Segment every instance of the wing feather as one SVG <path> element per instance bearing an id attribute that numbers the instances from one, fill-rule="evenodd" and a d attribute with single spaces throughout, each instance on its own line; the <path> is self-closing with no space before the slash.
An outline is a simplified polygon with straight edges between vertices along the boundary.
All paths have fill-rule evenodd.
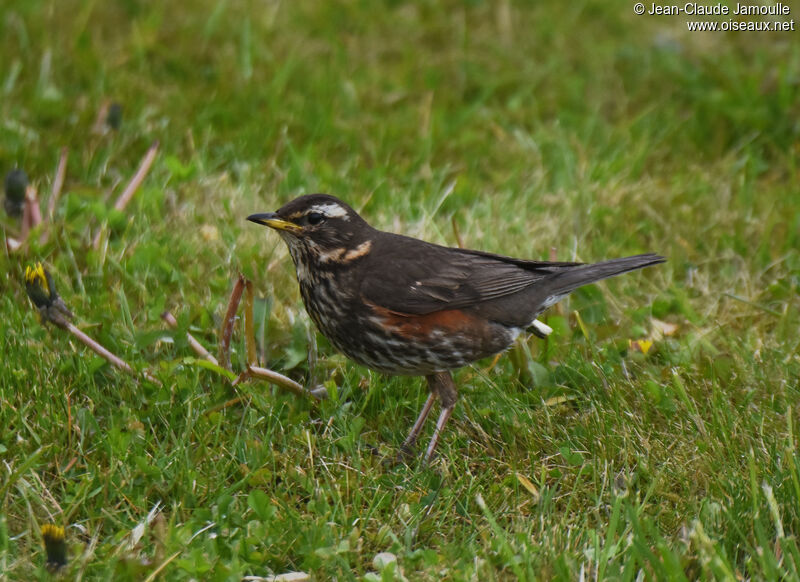
<path id="1" fill-rule="evenodd" d="M 443 247 L 396 235 L 381 238 L 365 266 L 360 293 L 369 301 L 398 313 L 421 315 L 445 309 L 461 309 L 517 293 L 533 285 L 542 278 L 579 263 L 557 263 L 521 260 L 482 252 Z M 379 263 L 384 267 L 374 270 Z M 386 262 L 392 268 L 386 269 Z"/>

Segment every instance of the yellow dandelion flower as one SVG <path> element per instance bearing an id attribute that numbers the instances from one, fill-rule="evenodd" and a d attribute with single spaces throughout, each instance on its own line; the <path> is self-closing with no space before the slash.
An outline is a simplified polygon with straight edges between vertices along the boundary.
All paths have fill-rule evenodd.
<path id="1" fill-rule="evenodd" d="M 41 533 L 44 543 L 47 559 L 47 565 L 54 568 L 60 568 L 67 564 L 67 556 L 65 535 L 65 531 L 63 527 L 52 524 L 46 524 L 41 527 Z"/>
<path id="2" fill-rule="evenodd" d="M 50 294 L 49 284 L 42 264 L 41 262 L 37 262 L 33 267 L 30 266 L 26 266 L 25 279 L 26 283 L 30 285 L 36 285 L 42 287 L 45 293 Z"/>

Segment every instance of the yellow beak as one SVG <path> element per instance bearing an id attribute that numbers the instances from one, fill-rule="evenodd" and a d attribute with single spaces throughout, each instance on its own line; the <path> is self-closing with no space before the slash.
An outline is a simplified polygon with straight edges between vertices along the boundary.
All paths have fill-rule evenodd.
<path id="1" fill-rule="evenodd" d="M 247 217 L 247 220 L 259 224 L 278 230 L 286 231 L 295 234 L 299 234 L 304 229 L 296 224 L 279 218 L 276 213 L 262 213 L 260 214 L 254 214 Z"/>

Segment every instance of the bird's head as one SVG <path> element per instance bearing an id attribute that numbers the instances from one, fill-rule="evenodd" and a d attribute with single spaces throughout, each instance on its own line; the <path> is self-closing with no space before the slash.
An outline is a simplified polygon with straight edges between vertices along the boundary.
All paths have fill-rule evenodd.
<path id="1" fill-rule="evenodd" d="M 288 246 L 294 262 L 345 263 L 368 253 L 373 229 L 347 204 L 330 195 L 320 194 L 312 194 L 299 197 L 286 204 L 275 212 L 249 215 L 247 220 L 270 227 L 279 233 Z"/>

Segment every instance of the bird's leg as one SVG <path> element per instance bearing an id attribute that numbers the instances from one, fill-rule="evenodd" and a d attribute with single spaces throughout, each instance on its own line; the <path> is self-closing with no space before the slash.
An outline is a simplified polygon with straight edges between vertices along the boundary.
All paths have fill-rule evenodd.
<path id="1" fill-rule="evenodd" d="M 430 441 L 423 460 L 424 463 L 428 463 L 430 460 L 438 443 L 440 435 L 445 425 L 452 413 L 454 408 L 454 404 L 447 408 L 443 408 L 438 419 L 434 433 Z"/>
<path id="2" fill-rule="evenodd" d="M 436 393 L 431 390 L 425 403 L 409 434 L 401 446 L 401 450 L 403 454 L 407 454 L 411 452 L 416 442 L 420 432 L 436 398 Z"/>
<path id="3" fill-rule="evenodd" d="M 441 434 L 454 409 L 458 396 L 455 384 L 450 372 L 444 372 L 429 376 L 427 376 L 432 393 L 438 394 L 441 402 L 442 409 L 435 428 L 434 433 L 430 441 L 423 460 L 424 464 L 428 462 L 432 456 L 438 443 Z"/>

